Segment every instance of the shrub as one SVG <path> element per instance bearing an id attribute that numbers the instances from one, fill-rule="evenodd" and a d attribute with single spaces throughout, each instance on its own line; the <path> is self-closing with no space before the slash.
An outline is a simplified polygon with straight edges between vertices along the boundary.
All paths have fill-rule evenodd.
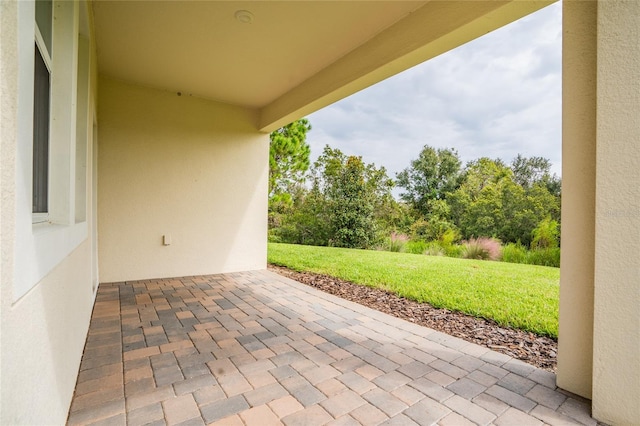
<path id="1" fill-rule="evenodd" d="M 405 246 L 405 252 L 415 254 L 424 254 L 427 248 L 427 243 L 423 240 L 409 240 Z"/>
<path id="2" fill-rule="evenodd" d="M 426 244 L 426 249 L 422 252 L 426 255 L 433 256 L 443 256 L 445 255 L 445 251 L 443 247 L 438 243 L 440 242 L 433 241 Z"/>
<path id="3" fill-rule="evenodd" d="M 282 240 L 279 234 L 273 230 L 268 230 L 268 242 L 273 243 L 280 243 L 283 241 Z"/>
<path id="4" fill-rule="evenodd" d="M 424 241 L 427 237 L 429 233 L 429 223 L 425 219 L 421 218 L 413 222 L 410 227 L 410 235 L 413 240 L 422 240 Z"/>
<path id="5" fill-rule="evenodd" d="M 540 249 L 550 249 L 558 247 L 558 241 L 559 233 L 558 224 L 555 220 L 551 220 L 549 217 L 540 222 L 536 228 L 532 232 L 533 239 L 531 245 L 531 250 Z"/>
<path id="6" fill-rule="evenodd" d="M 457 230 L 450 228 L 445 231 L 439 238 L 439 240 L 443 246 L 453 245 L 455 242 L 459 241 L 460 237 L 459 233 Z"/>
<path id="7" fill-rule="evenodd" d="M 438 242 L 443 250 L 445 255 L 449 257 L 461 257 L 463 249 L 463 247 L 454 243 L 460 240 L 459 232 L 452 228 L 448 229 L 439 237 Z"/>
<path id="8" fill-rule="evenodd" d="M 560 267 L 560 248 L 541 248 L 528 250 L 523 245 L 519 244 L 510 243 L 505 245 L 502 251 L 502 261 L 506 262 L 556 267 Z"/>
<path id="9" fill-rule="evenodd" d="M 411 225 L 410 230 L 411 237 L 414 239 L 419 239 L 429 241 L 442 239 L 443 237 L 448 238 L 447 236 L 451 236 L 455 240 L 459 239 L 458 233 L 454 224 L 443 219 L 433 218 L 428 221 L 424 219 L 418 219 Z"/>
<path id="10" fill-rule="evenodd" d="M 560 248 L 554 248 L 536 249 L 529 251 L 526 264 L 527 263 L 535 265 L 547 266 L 556 267 L 560 267 Z"/>
<path id="11" fill-rule="evenodd" d="M 467 259 L 471 259 L 488 260 L 489 255 L 488 251 L 483 248 L 476 240 L 471 240 L 468 242 L 464 243 L 463 248 L 463 257 Z"/>
<path id="12" fill-rule="evenodd" d="M 518 243 L 508 243 L 503 247 L 502 252 L 502 261 L 512 263 L 527 263 L 528 251 L 522 244 Z"/>
<path id="13" fill-rule="evenodd" d="M 499 241 L 492 238 L 481 237 L 476 239 L 471 239 L 463 243 L 463 257 L 467 259 L 494 260 L 499 259 L 501 251 L 501 245 Z"/>
<path id="14" fill-rule="evenodd" d="M 459 258 L 463 257 L 464 247 L 465 246 L 455 244 L 451 244 L 453 245 L 448 246 L 444 249 L 445 251 L 445 255 L 448 257 Z"/>
<path id="15" fill-rule="evenodd" d="M 404 251 L 406 245 L 409 239 L 408 236 L 394 232 L 392 232 L 388 241 L 387 250 L 393 252 L 400 252 Z"/>

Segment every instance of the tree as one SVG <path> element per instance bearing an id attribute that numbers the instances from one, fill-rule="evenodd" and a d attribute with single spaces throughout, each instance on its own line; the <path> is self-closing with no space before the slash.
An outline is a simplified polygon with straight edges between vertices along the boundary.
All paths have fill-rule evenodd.
<path id="1" fill-rule="evenodd" d="M 448 200 L 451 210 L 451 217 L 453 221 L 460 230 L 463 238 L 479 237 L 483 236 L 490 237 L 498 237 L 498 226 L 504 222 L 504 216 L 502 198 L 504 179 L 512 173 L 501 161 L 484 157 L 468 163 L 462 173 L 462 183 L 457 190 L 449 194 Z"/>
<path id="2" fill-rule="evenodd" d="M 375 212 L 386 203 L 391 195 L 391 190 L 393 183 L 388 177 L 384 168 L 379 169 L 373 164 L 365 164 L 359 156 L 347 156 L 339 150 L 326 146 L 323 152 L 314 165 L 312 171 L 312 192 L 323 195 L 316 200 L 321 200 L 324 204 L 322 213 L 318 214 L 319 219 L 326 225 L 326 230 L 322 233 L 328 236 L 326 244 L 340 247 L 363 248 L 368 248 L 376 244 L 378 225 Z"/>
<path id="3" fill-rule="evenodd" d="M 461 163 L 456 149 L 435 149 L 425 144 L 419 155 L 418 159 L 412 161 L 411 166 L 397 174 L 397 185 L 406 191 L 400 194 L 400 198 L 418 211 L 427 218 L 431 212 L 432 201 L 445 199 L 447 193 L 454 191 L 458 187 L 460 174 Z"/>
<path id="4" fill-rule="evenodd" d="M 510 165 L 514 175 L 514 181 L 526 189 L 531 187 L 534 183 L 542 181 L 543 177 L 549 174 L 551 164 L 549 160 L 541 157 L 524 157 L 519 153 Z"/>
<path id="5" fill-rule="evenodd" d="M 551 163 L 548 159 L 541 157 L 524 157 L 518 154 L 511 164 L 511 169 L 514 175 L 514 181 L 527 190 L 538 184 L 544 185 L 553 196 L 560 196 L 561 183 L 560 179 L 554 174 L 552 175 L 550 171 L 551 167 Z"/>
<path id="6" fill-rule="evenodd" d="M 558 222 L 547 217 L 541 221 L 538 225 L 532 232 L 533 239 L 531 245 L 531 249 L 545 249 L 556 248 L 558 247 L 559 231 L 559 227 Z"/>
<path id="7" fill-rule="evenodd" d="M 298 196 L 294 197 L 291 205 L 287 206 L 286 213 L 280 216 L 281 220 L 277 228 L 270 229 L 270 240 L 273 241 L 307 245 L 326 246 L 330 238 L 329 231 L 329 213 L 326 207 L 326 201 L 324 195 L 316 188 L 312 188 L 311 190 L 303 189 L 299 192 Z"/>
<path id="8" fill-rule="evenodd" d="M 360 157 L 347 156 L 340 151 L 326 146 L 322 154 L 311 168 L 307 176 L 309 188 L 299 184 L 295 187 L 289 204 L 285 203 L 275 196 L 271 198 L 272 207 L 269 219 L 269 240 L 290 243 L 358 248 L 370 248 L 380 240 L 379 229 L 387 230 L 390 223 L 402 223 L 403 219 L 402 209 L 398 207 L 391 194 L 394 182 L 388 177 L 384 168 L 377 169 L 374 164 L 365 164 Z"/>
<path id="9" fill-rule="evenodd" d="M 486 187 L 498 183 L 507 176 L 512 177 L 512 173 L 502 160 L 498 159 L 491 159 L 486 157 L 482 157 L 476 160 L 468 162 L 461 175 L 461 186 L 464 185 L 471 194 L 477 195 Z"/>
<path id="10" fill-rule="evenodd" d="M 270 138 L 269 179 L 269 193 L 270 197 L 279 196 L 288 200 L 289 197 L 281 194 L 289 194 L 292 190 L 292 186 L 299 184 L 304 180 L 304 176 L 310 165 L 310 148 L 306 140 L 307 133 L 311 130 L 311 126 L 308 120 L 304 118 L 295 121 L 271 133 Z"/>
<path id="11" fill-rule="evenodd" d="M 525 189 L 515 181 L 513 171 L 498 160 L 481 158 L 468 164 L 463 173 L 464 181 L 459 188 L 448 196 L 447 200 L 451 208 L 451 218 L 461 231 L 464 238 L 479 237 L 496 237 L 505 242 L 514 242 L 519 241 L 526 245 L 532 242 L 532 232 L 545 217 L 559 215 L 559 199 L 550 193 L 545 186 L 535 183 L 531 188 Z"/>

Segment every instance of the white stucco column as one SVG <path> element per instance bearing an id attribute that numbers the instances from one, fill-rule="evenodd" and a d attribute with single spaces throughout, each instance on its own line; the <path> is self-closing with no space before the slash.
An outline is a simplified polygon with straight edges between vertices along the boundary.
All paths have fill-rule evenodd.
<path id="1" fill-rule="evenodd" d="M 596 156 L 596 33 L 597 3 L 591 2 L 565 0 L 563 6 L 563 121 L 562 241 L 558 360 L 557 383 L 559 387 L 591 399 L 591 388 L 593 320 L 594 267 Z"/>
<path id="2" fill-rule="evenodd" d="M 640 3 L 636 0 L 622 1 L 598 1 L 597 26 L 597 109 L 595 273 L 593 355 L 593 416 L 609 424 L 636 424 L 640 419 Z"/>

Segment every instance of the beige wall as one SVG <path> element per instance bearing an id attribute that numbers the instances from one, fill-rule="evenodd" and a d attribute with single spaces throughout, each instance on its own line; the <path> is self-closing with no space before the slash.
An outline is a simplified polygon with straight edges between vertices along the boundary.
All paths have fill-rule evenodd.
<path id="1" fill-rule="evenodd" d="M 87 235 L 50 269 L 24 292 L 15 283 L 29 273 L 21 265 L 27 262 L 30 270 L 39 268 L 55 255 L 53 251 L 61 251 L 60 247 L 47 248 L 35 234 L 57 234 L 64 240 L 94 226 L 92 220 L 81 223 L 31 226 L 30 187 L 17 184 L 31 171 L 22 168 L 25 163 L 24 152 L 29 152 L 32 144 L 31 135 L 23 132 L 20 104 L 34 95 L 21 89 L 32 85 L 33 64 L 25 65 L 19 53 L 23 45 L 33 46 L 33 22 L 31 5 L 24 2 L 0 2 L 0 192 L 0 326 L 0 424 L 64 424 L 73 394 L 94 299 L 91 272 L 92 263 L 91 240 Z M 18 243 L 32 238 L 38 251 L 34 254 L 26 252 Z M 89 159 L 84 172 L 90 177 L 94 166 Z M 91 183 L 86 192 L 87 199 L 91 198 Z M 20 85 L 21 79 L 32 80 L 24 86 Z M 77 126 L 72 120 L 66 123 L 69 128 Z M 32 117 L 27 115 L 27 128 Z M 86 155 L 90 158 L 90 148 Z M 72 186 L 68 190 L 75 193 Z"/>
<path id="2" fill-rule="evenodd" d="M 255 130 L 256 115 L 251 111 L 189 96 L 145 88 L 104 78 L 100 80 L 99 138 L 99 265 L 101 282 L 216 273 L 266 268 L 266 258 L 268 153 L 268 136 Z M 164 234 L 171 235 L 171 245 L 165 247 L 161 241 Z"/>
<path id="3" fill-rule="evenodd" d="M 621 425 L 637 424 L 640 414 L 640 242 L 640 112 L 638 85 L 640 77 L 640 1 L 592 2 L 564 0 L 563 91 L 563 213 L 558 382 L 560 387 L 592 399 L 593 417 L 608 424 Z"/>
<path id="4" fill-rule="evenodd" d="M 598 3 L 597 114 L 595 273 L 593 374 L 593 413 L 596 418 L 610 424 L 638 424 L 640 417 L 640 138 L 640 2 L 632 0 L 614 2 L 602 1 Z"/>
<path id="5" fill-rule="evenodd" d="M 558 365 L 557 386 L 591 399 L 592 384 L 593 306 L 595 211 L 596 107 L 596 2 L 565 0 L 563 4 L 563 115 L 562 156 L 563 160 L 562 205 L 562 244 L 560 294 Z"/>
<path id="6" fill-rule="evenodd" d="M 79 367 L 93 305 L 94 297 L 91 282 L 91 267 L 90 244 L 88 239 L 32 289 L 28 294 L 12 305 L 11 296 L 3 282 L 2 291 L 2 348 L 1 352 L 2 406 L 1 424 L 64 424 L 75 387 Z"/>

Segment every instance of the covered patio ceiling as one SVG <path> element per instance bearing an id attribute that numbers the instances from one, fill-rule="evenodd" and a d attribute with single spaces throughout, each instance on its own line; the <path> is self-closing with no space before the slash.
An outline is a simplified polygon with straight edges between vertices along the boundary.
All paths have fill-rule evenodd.
<path id="1" fill-rule="evenodd" d="M 100 74 L 154 88 L 176 92 L 258 110 L 257 127 L 264 131 L 269 131 L 307 114 L 548 5 L 554 1 L 447 1 L 94 1 L 93 6 Z"/>

